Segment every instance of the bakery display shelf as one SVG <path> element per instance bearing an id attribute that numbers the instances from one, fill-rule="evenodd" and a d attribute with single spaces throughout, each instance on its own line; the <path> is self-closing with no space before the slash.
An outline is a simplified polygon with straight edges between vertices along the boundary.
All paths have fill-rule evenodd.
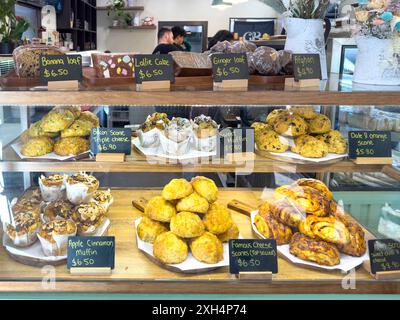
<path id="1" fill-rule="evenodd" d="M 65 265 L 57 266 L 55 288 L 49 290 L 61 292 L 115 292 L 138 293 L 203 293 L 218 294 L 293 293 L 400 293 L 400 281 L 378 281 L 371 277 L 368 272 L 361 268 L 356 269 L 357 285 L 355 290 L 345 290 L 342 286 L 344 274 L 338 271 L 323 271 L 300 267 L 280 258 L 278 262 L 279 273 L 273 276 L 272 282 L 238 280 L 229 273 L 227 268 L 222 268 L 205 274 L 179 274 L 161 268 L 152 262 L 137 249 L 134 224 L 135 220 L 140 217 L 140 212 L 132 206 L 132 200 L 142 197 L 149 199 L 158 194 L 161 190 L 149 189 L 113 189 L 112 193 L 115 201 L 108 214 L 111 224 L 107 235 L 116 236 L 116 266 L 111 276 L 76 276 L 70 275 Z M 0 292 L 35 292 L 48 291 L 49 289 L 42 286 L 42 269 L 25 265 L 12 260 L 2 248 L 0 254 Z M 256 206 L 261 204 L 261 190 L 239 189 L 220 189 L 219 202 L 224 205 L 228 204 L 233 198 Z M 253 238 L 249 217 L 239 213 L 232 211 L 233 220 L 237 223 L 243 238 Z"/>
<path id="2" fill-rule="evenodd" d="M 320 173 L 327 172 L 382 172 L 386 166 L 373 164 L 369 165 L 358 165 L 349 160 L 344 160 L 339 162 L 328 164 L 315 163 L 303 164 L 294 164 L 271 160 L 255 154 L 254 161 L 244 162 L 243 157 L 237 157 L 236 161 L 225 163 L 221 160 L 217 159 L 210 163 L 204 163 L 200 158 L 198 161 L 185 163 L 166 163 L 165 159 L 147 158 L 134 149 L 131 155 L 126 157 L 126 161 L 121 163 L 105 162 L 97 162 L 93 159 L 88 159 L 76 161 L 53 161 L 37 160 L 21 161 L 12 148 L 9 146 L 3 149 L 3 158 L 0 162 L 0 171 L 19 172 L 28 172 L 81 171 L 106 172 L 246 172 L 272 173 L 275 172 L 293 172 L 311 173 L 316 172 Z"/>
<path id="3" fill-rule="evenodd" d="M 156 25 L 142 25 L 140 26 L 109 26 L 110 29 L 123 30 L 155 30 L 157 29 Z"/>
<path id="4" fill-rule="evenodd" d="M 123 8 L 120 10 L 127 11 L 144 11 L 144 6 L 128 6 Z M 100 11 L 106 11 L 110 10 L 111 6 L 97 6 L 96 9 Z"/>
<path id="5" fill-rule="evenodd" d="M 270 91 L 249 91 L 238 94 L 233 92 L 191 91 L 185 90 L 181 91 L 161 92 L 140 92 L 121 90 L 109 90 L 89 91 L 83 90 L 72 93 L 67 91 L 16 91 L 0 91 L 0 100 L 2 104 L 13 105 L 47 105 L 50 103 L 63 105 L 67 104 L 112 105 L 138 106 L 193 105 L 224 105 L 239 106 L 243 105 L 250 106 L 283 105 L 350 105 L 400 105 L 400 92 L 388 92 L 383 95 L 378 94 L 375 92 L 323 92 L 301 91 L 284 91 L 280 90 Z"/>

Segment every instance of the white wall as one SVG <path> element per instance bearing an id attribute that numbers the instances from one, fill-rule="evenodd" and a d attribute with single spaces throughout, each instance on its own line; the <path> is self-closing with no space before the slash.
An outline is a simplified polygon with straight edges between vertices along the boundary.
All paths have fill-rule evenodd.
<path id="1" fill-rule="evenodd" d="M 138 0 L 138 5 L 144 5 L 145 9 L 142 13 L 141 18 L 148 16 L 155 16 L 156 22 L 161 21 L 208 21 L 208 26 L 209 36 L 214 35 L 219 29 L 229 29 L 229 17 L 276 17 L 276 13 L 269 7 L 257 0 L 250 0 L 246 3 L 239 4 L 235 5 L 223 11 L 211 7 L 212 0 Z M 98 22 L 97 30 L 98 50 L 110 50 L 113 52 L 123 52 L 132 51 L 144 53 L 151 53 L 156 44 L 156 30 L 112 30 L 107 27 L 111 24 L 111 20 L 107 15 L 107 11 L 98 11 L 97 16 Z M 101 6 L 109 4 L 108 0 L 97 0 L 97 5 Z"/>

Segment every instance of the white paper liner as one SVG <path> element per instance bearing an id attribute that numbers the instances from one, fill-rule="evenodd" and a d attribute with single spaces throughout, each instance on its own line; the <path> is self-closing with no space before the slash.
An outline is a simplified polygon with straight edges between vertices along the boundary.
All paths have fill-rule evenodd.
<path id="1" fill-rule="evenodd" d="M 159 136 L 162 149 L 165 154 L 170 155 L 174 155 L 179 156 L 184 155 L 188 152 L 190 145 L 191 139 L 192 137 L 190 136 L 185 140 L 179 143 L 178 143 L 167 138 L 164 134 L 160 134 Z"/>
<path id="2" fill-rule="evenodd" d="M 316 268 L 324 269 L 329 270 L 341 270 L 347 272 L 354 268 L 358 267 L 360 265 L 366 260 L 368 260 L 368 253 L 366 252 L 363 256 L 359 257 L 355 257 L 351 256 L 341 253 L 340 256 L 340 263 L 335 266 L 325 266 L 309 261 L 303 260 L 297 257 L 290 253 L 289 248 L 289 244 L 284 244 L 286 245 L 281 245 L 277 246 L 278 252 L 290 261 L 295 264 L 310 266 Z M 258 210 L 256 210 L 251 212 L 251 223 L 253 231 L 259 236 L 263 239 L 266 239 L 257 229 L 254 222 L 255 217 L 258 213 Z"/>
<path id="3" fill-rule="evenodd" d="M 138 130 L 137 132 L 140 143 L 142 146 L 147 148 L 150 147 L 157 147 L 159 144 L 159 137 L 160 133 L 159 129 L 155 128 L 153 128 L 153 129 L 147 132 L 143 132 L 142 130 Z"/>
<path id="4" fill-rule="evenodd" d="M 54 243 L 49 242 L 49 241 L 42 237 L 38 233 L 38 238 L 41 244 L 43 252 L 45 256 L 63 256 L 65 255 L 67 251 L 68 237 L 71 236 L 75 236 L 76 234 L 76 230 L 75 228 L 75 232 L 70 234 L 62 235 L 53 235 Z"/>
<path id="5" fill-rule="evenodd" d="M 89 156 L 89 151 L 87 151 L 78 155 L 60 156 L 52 152 L 45 155 L 36 157 L 32 157 L 24 156 L 21 152 L 21 151 L 23 144 L 22 142 L 17 142 L 11 146 L 17 154 L 21 159 L 35 159 L 35 160 L 39 159 L 48 160 L 52 160 L 63 161 L 78 158 L 84 158 L 88 156 Z"/>
<path id="6" fill-rule="evenodd" d="M 82 183 L 70 184 L 67 181 L 66 186 L 66 191 L 67 199 L 72 203 L 76 205 L 78 205 L 82 203 L 88 203 L 91 199 L 93 195 L 93 193 L 98 190 L 94 190 L 92 193 L 88 193 L 89 187 Z"/>
<path id="7" fill-rule="evenodd" d="M 211 152 L 216 151 L 217 145 L 217 135 L 205 138 L 198 138 L 196 134 L 194 134 L 193 137 L 193 144 L 196 150 L 202 151 L 205 152 Z"/>
<path id="8" fill-rule="evenodd" d="M 38 228 L 28 233 L 21 235 L 16 235 L 14 239 L 11 239 L 8 235 L 7 238 L 16 246 L 22 248 L 27 247 L 31 245 L 36 242 L 38 238 L 37 235 L 40 229 L 40 224 L 38 224 Z M 9 223 L 5 223 L 5 229 L 6 230 L 8 224 Z M 5 234 L 6 234 L 6 232 L 5 230 Z"/>
<path id="9" fill-rule="evenodd" d="M 52 202 L 60 200 L 64 200 L 66 197 L 66 193 L 65 180 L 62 185 L 58 186 L 45 186 L 42 182 L 42 178 L 45 179 L 45 178 L 46 177 L 42 176 L 38 179 L 41 192 L 42 198 L 45 202 Z"/>
<path id="10" fill-rule="evenodd" d="M 229 266 L 229 243 L 223 243 L 223 260 L 215 264 L 209 264 L 201 262 L 194 258 L 190 251 L 190 247 L 187 258 L 184 262 L 177 264 L 169 264 L 169 265 L 182 271 L 186 271 L 206 269 L 214 268 L 219 267 Z M 153 244 L 142 241 L 139 237 L 136 231 L 136 237 L 138 248 L 146 253 L 154 258 L 153 249 Z M 136 230 L 142 218 L 138 218 L 140 219 L 135 220 L 135 230 Z M 243 238 L 240 236 L 239 234 L 239 238 Z"/>
<path id="11" fill-rule="evenodd" d="M 334 154 L 330 153 L 326 156 L 322 158 L 310 158 L 304 157 L 296 153 L 289 151 L 285 151 L 287 152 L 281 153 L 269 152 L 271 155 L 284 158 L 290 158 L 305 161 L 317 163 L 321 163 L 334 160 L 348 157 L 348 154 Z M 257 148 L 257 146 L 254 147 Z"/>
<path id="12" fill-rule="evenodd" d="M 103 221 L 100 226 L 99 226 L 95 229 L 92 231 L 82 232 L 78 230 L 77 234 L 80 236 L 96 236 L 103 235 L 106 231 L 108 228 L 110 224 L 110 220 L 108 218 L 104 217 Z"/>
<path id="13" fill-rule="evenodd" d="M 113 196 L 110 201 L 111 202 L 105 203 L 99 203 L 101 202 L 94 200 L 96 199 L 92 199 L 92 201 L 96 203 L 101 207 L 102 207 L 105 213 L 107 213 L 109 209 L 109 207 L 113 204 L 114 200 Z M 108 189 L 107 192 L 110 193 L 110 189 Z"/>
<path id="14" fill-rule="evenodd" d="M 140 144 L 139 138 L 132 139 L 132 144 L 142 153 L 146 156 L 153 157 L 159 157 L 168 159 L 179 160 L 188 160 L 206 157 L 211 157 L 216 155 L 216 151 L 210 152 L 199 151 L 194 148 L 194 145 L 191 145 L 186 154 L 178 156 L 164 153 L 164 151 L 161 146 L 156 147 L 152 148 L 143 148 Z"/>

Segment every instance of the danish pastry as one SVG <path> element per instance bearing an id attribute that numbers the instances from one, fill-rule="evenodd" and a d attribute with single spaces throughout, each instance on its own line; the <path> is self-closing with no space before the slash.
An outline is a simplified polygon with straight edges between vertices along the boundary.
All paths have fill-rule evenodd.
<path id="1" fill-rule="evenodd" d="M 342 252 L 349 255 L 359 257 L 364 255 L 366 251 L 366 247 L 365 234 L 364 232 L 357 222 L 353 221 L 349 221 L 346 226 L 349 231 L 350 240 L 347 244 L 338 246 L 338 249 Z"/>
<path id="2" fill-rule="evenodd" d="M 279 200 L 273 201 L 269 204 L 270 210 L 271 215 L 286 225 L 292 227 L 297 228 L 302 220 L 306 218 L 306 214 L 303 208 L 298 205 L 293 201 L 289 199 L 283 199 Z"/>
<path id="3" fill-rule="evenodd" d="M 292 236 L 292 232 L 291 228 L 280 222 L 276 219 L 269 213 L 264 214 L 258 213 L 254 219 L 254 223 L 257 229 L 265 238 L 270 239 L 275 239 L 278 245 L 288 244 Z"/>
<path id="4" fill-rule="evenodd" d="M 299 179 L 292 185 L 303 186 L 307 186 L 317 190 L 323 194 L 328 200 L 332 200 L 333 198 L 332 192 L 329 189 L 322 181 L 316 179 L 308 178 L 301 178 L 303 179 Z"/>
<path id="5" fill-rule="evenodd" d="M 292 238 L 289 245 L 289 249 L 290 253 L 296 256 L 301 259 L 311 261 L 321 265 L 333 266 L 340 264 L 340 254 L 338 250 L 335 246 L 324 241 L 310 238 L 300 233 L 295 233 Z"/>

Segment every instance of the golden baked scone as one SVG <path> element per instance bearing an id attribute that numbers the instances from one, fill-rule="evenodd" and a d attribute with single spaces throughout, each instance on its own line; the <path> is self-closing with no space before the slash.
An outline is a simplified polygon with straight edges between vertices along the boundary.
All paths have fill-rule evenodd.
<path id="1" fill-rule="evenodd" d="M 170 222 L 172 217 L 176 215 L 176 209 L 174 205 L 160 196 L 156 196 L 149 200 L 145 207 L 144 214 L 145 215 L 149 217 L 150 219 L 162 222 Z"/>
<path id="2" fill-rule="evenodd" d="M 165 232 L 169 231 L 166 225 L 160 222 L 152 220 L 144 215 L 141 220 L 137 228 L 137 232 L 140 239 L 145 242 L 152 243 L 153 243 L 158 235 Z"/>
<path id="3" fill-rule="evenodd" d="M 57 136 L 57 133 L 46 132 L 44 131 L 43 130 L 41 126 L 42 125 L 42 121 L 41 120 L 37 122 L 33 124 L 32 124 L 28 130 L 28 135 L 30 138 L 43 137 L 41 136 L 49 137 L 53 138 Z"/>
<path id="4" fill-rule="evenodd" d="M 73 122 L 71 126 L 61 131 L 61 138 L 72 137 L 81 137 L 90 135 L 91 129 L 94 128 L 92 122 L 78 119 Z"/>
<path id="5" fill-rule="evenodd" d="M 286 225 L 291 227 L 298 228 L 301 221 L 305 219 L 306 215 L 304 208 L 300 207 L 297 203 L 289 198 L 285 199 L 277 200 L 269 202 L 270 211 L 271 215 Z"/>
<path id="6" fill-rule="evenodd" d="M 316 117 L 308 122 L 309 126 L 309 132 L 312 134 L 323 134 L 329 132 L 331 129 L 331 122 L 329 118 L 325 115 L 319 113 Z"/>
<path id="7" fill-rule="evenodd" d="M 293 194 L 292 198 L 298 205 L 304 209 L 306 213 L 312 215 L 321 217 L 329 215 L 331 211 L 330 201 L 321 193 L 317 190 L 313 188 L 306 186 L 294 186 L 292 190 Z"/>
<path id="8" fill-rule="evenodd" d="M 25 156 L 29 157 L 33 157 L 42 156 L 47 154 L 53 152 L 54 148 L 54 144 L 52 140 L 48 137 L 39 137 L 37 138 L 33 138 L 29 140 L 24 144 L 22 145 L 21 149 L 21 153 Z"/>
<path id="9" fill-rule="evenodd" d="M 74 155 L 78 155 L 87 151 L 90 149 L 90 144 L 89 140 L 81 137 L 70 137 L 66 138 L 61 138 L 57 140 L 54 146 L 54 151 L 57 155 L 64 156 Z"/>
<path id="10" fill-rule="evenodd" d="M 254 223 L 257 229 L 265 238 L 270 239 L 275 239 L 278 245 L 288 244 L 292 236 L 292 232 L 291 228 L 280 222 L 276 219 L 269 213 L 262 214 L 258 213 L 254 219 Z"/>
<path id="11" fill-rule="evenodd" d="M 274 122 L 273 127 L 276 133 L 287 136 L 296 137 L 306 134 L 308 130 L 308 124 L 304 119 L 299 116 L 295 115 L 281 115 L 276 118 Z"/>
<path id="12" fill-rule="evenodd" d="M 269 125 L 269 124 L 261 122 L 254 122 L 251 126 L 254 130 L 254 134 L 256 138 L 262 131 L 267 130 L 272 130 L 272 126 Z"/>
<path id="13" fill-rule="evenodd" d="M 237 239 L 239 236 L 239 229 L 238 227 L 234 222 L 231 227 L 225 232 L 217 235 L 218 239 L 222 242 L 229 242 L 229 240 L 233 239 Z"/>
<path id="14" fill-rule="evenodd" d="M 284 109 L 276 109 L 269 113 L 266 119 L 266 123 L 271 126 L 273 126 L 278 117 L 283 116 L 289 116 L 290 114 L 290 112 L 288 110 Z"/>
<path id="15" fill-rule="evenodd" d="M 190 246 L 191 251 L 194 258 L 202 262 L 210 264 L 214 264 L 219 262 L 219 261 L 223 260 L 223 246 L 222 242 L 218 238 L 218 237 L 213 234 L 209 232 L 205 232 L 204 234 L 191 241 Z"/>
<path id="16" fill-rule="evenodd" d="M 171 218 L 170 225 L 170 230 L 174 233 L 180 237 L 185 238 L 192 238 L 197 237 L 201 235 L 205 232 L 205 227 L 203 222 L 197 214 L 191 212 L 187 212 L 183 211 L 184 212 L 180 212 Z"/>
<path id="17" fill-rule="evenodd" d="M 177 212 L 186 211 L 198 213 L 203 213 L 203 214 L 207 213 L 209 206 L 209 204 L 207 200 L 199 195 L 197 192 L 194 192 L 188 196 L 184 198 L 179 200 L 176 206 Z"/>
<path id="18" fill-rule="evenodd" d="M 309 158 L 320 158 L 324 157 L 328 155 L 329 151 L 328 147 L 326 143 L 314 137 L 308 136 L 310 137 L 304 138 L 300 141 L 300 143 L 295 141 L 295 146 L 291 151 L 299 154 L 304 157 Z"/>
<path id="19" fill-rule="evenodd" d="M 176 200 L 184 198 L 188 196 L 192 193 L 193 193 L 193 188 L 191 184 L 186 180 L 182 178 L 180 179 L 173 179 L 163 188 L 161 196 L 166 200 Z"/>
<path id="20" fill-rule="evenodd" d="M 95 127 L 96 128 L 100 126 L 99 119 L 95 114 L 89 111 L 85 111 L 81 113 L 78 119 L 81 120 L 88 121 L 92 123 L 93 127 Z"/>
<path id="21" fill-rule="evenodd" d="M 52 111 L 62 110 L 66 110 L 71 112 L 73 115 L 75 120 L 79 118 L 81 114 L 81 110 L 80 106 L 58 106 L 54 108 L 53 107 Z"/>
<path id="22" fill-rule="evenodd" d="M 295 233 L 292 238 L 289 245 L 289 249 L 290 253 L 296 256 L 301 259 L 311 261 L 316 263 L 320 265 L 332 266 L 340 264 L 340 254 L 338 250 L 334 245 L 321 240 L 313 239 L 306 236 L 300 233 Z"/>
<path id="23" fill-rule="evenodd" d="M 225 207 L 217 203 L 212 203 L 206 215 L 204 216 L 203 221 L 205 225 L 207 230 L 212 233 L 217 235 L 225 232 L 231 228 L 233 221 L 230 214 L 229 210 Z"/>
<path id="24" fill-rule="evenodd" d="M 180 238 L 172 232 L 170 231 L 159 234 L 154 241 L 153 246 L 153 253 L 156 258 L 162 262 L 166 264 L 179 264 L 187 259 L 188 251 L 188 247 L 185 241 Z"/>
<path id="25" fill-rule="evenodd" d="M 51 132 L 53 133 L 61 131 L 67 128 L 74 122 L 75 118 L 74 114 L 70 111 L 67 109 L 53 109 L 53 110 L 48 113 L 48 114 L 44 116 L 41 122 L 41 129 L 45 132 Z"/>
<path id="26" fill-rule="evenodd" d="M 294 142 L 292 146 L 291 144 L 291 151 L 295 153 L 300 154 L 300 151 L 304 144 L 313 139 L 315 138 L 311 136 L 306 134 L 304 135 L 302 135 L 294 139 Z"/>
<path id="27" fill-rule="evenodd" d="M 303 118 L 307 120 L 314 119 L 318 114 L 315 110 L 313 106 L 293 106 L 290 108 L 290 112 Z"/>
<path id="28" fill-rule="evenodd" d="M 342 252 L 349 255 L 359 257 L 364 255 L 367 249 L 366 245 L 365 234 L 363 230 L 359 224 L 355 221 L 349 221 L 346 225 L 347 229 L 349 230 L 350 240 L 347 244 L 343 245 L 338 245 L 338 249 Z"/>
<path id="29" fill-rule="evenodd" d="M 275 132 L 271 130 L 264 130 L 260 132 L 255 137 L 255 142 L 259 150 L 271 152 L 282 153 L 288 150 L 289 148 L 289 143 L 287 139 L 281 136 Z"/>
<path id="30" fill-rule="evenodd" d="M 293 183 L 293 185 L 310 187 L 317 190 L 325 196 L 328 200 L 332 200 L 333 198 L 332 192 L 329 189 L 322 181 L 316 179 L 308 178 L 301 178 L 303 179 L 299 179 Z"/>
<path id="31" fill-rule="evenodd" d="M 324 142 L 328 145 L 328 149 L 330 153 L 340 154 L 344 154 L 347 153 L 348 149 L 348 144 L 346 140 L 339 131 L 335 130 L 330 130 L 330 131 L 324 134 L 317 136 L 316 138 Z"/>
<path id="32" fill-rule="evenodd" d="M 193 178 L 192 177 L 191 183 L 193 187 L 193 188 L 198 194 L 204 198 L 210 203 L 212 203 L 216 201 L 218 197 L 218 189 L 214 181 L 210 179 L 203 176 L 197 176 Z"/>
<path id="33" fill-rule="evenodd" d="M 311 238 L 315 238 L 323 240 L 327 242 L 343 246 L 349 243 L 350 239 L 350 235 L 348 230 L 344 224 L 340 221 L 334 217 L 318 217 L 310 215 L 305 218 L 299 225 L 299 231 L 304 234 Z"/>

